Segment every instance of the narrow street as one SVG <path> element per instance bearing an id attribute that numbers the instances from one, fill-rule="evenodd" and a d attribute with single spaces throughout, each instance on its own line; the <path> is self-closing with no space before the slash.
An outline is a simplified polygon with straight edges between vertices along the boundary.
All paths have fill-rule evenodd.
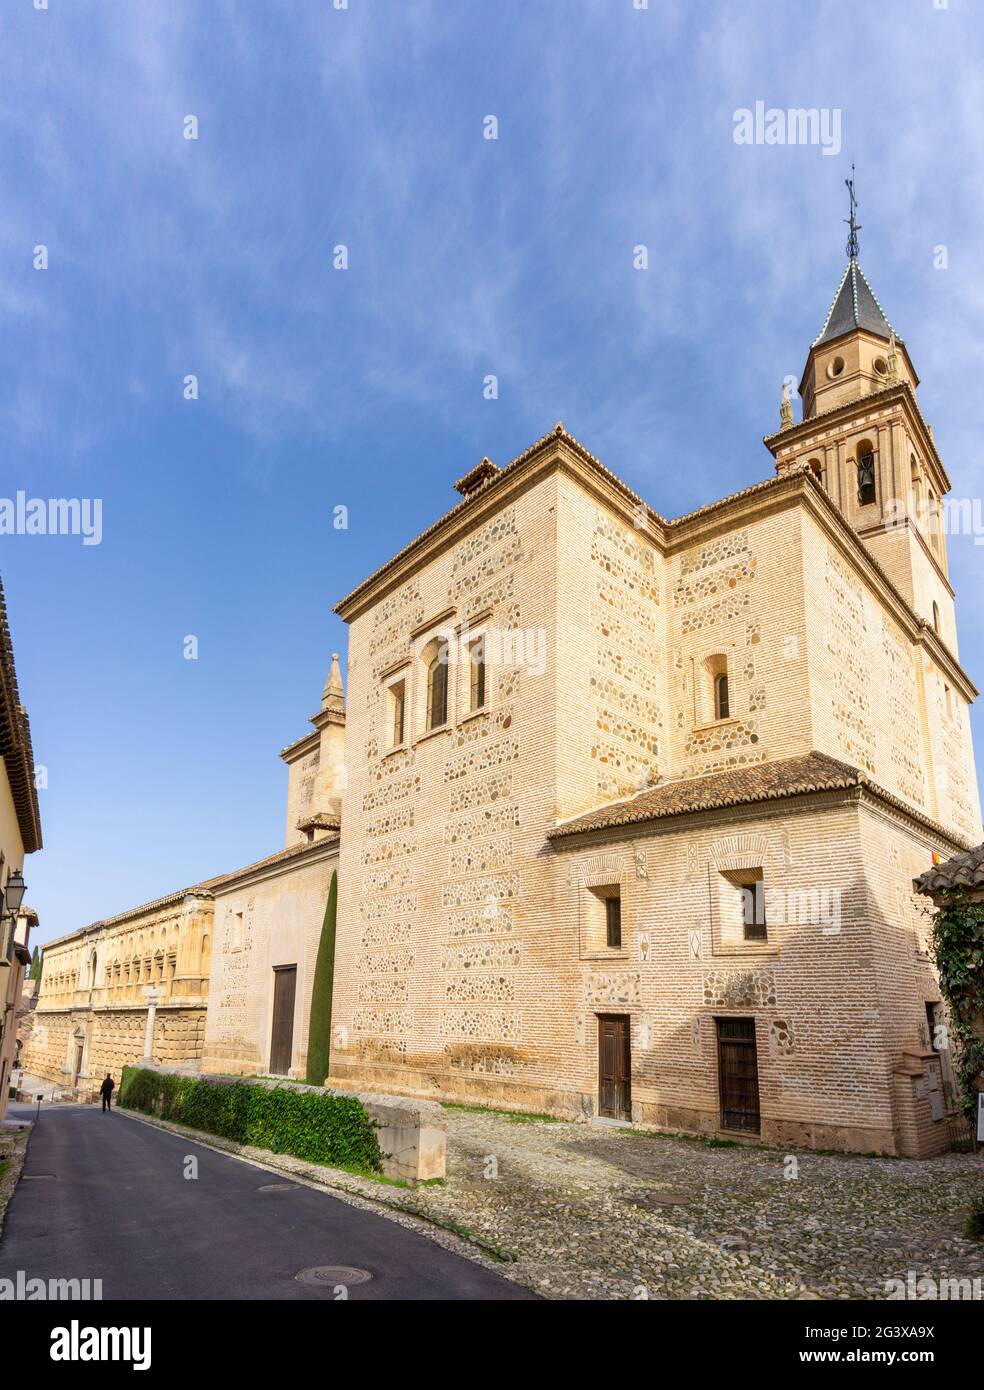
<path id="1" fill-rule="evenodd" d="M 351 1299 L 517 1300 L 536 1297 L 528 1290 L 388 1219 L 135 1120 L 120 1110 L 104 1115 L 98 1107 L 66 1104 L 44 1109 L 31 1137 L 26 1165 L 8 1211 L 0 1253 L 0 1277 L 15 1278 L 19 1269 L 28 1277 L 102 1279 L 104 1300 L 217 1299 L 333 1300 L 337 1295 L 334 1279 L 318 1286 L 295 1279 L 301 1270 L 328 1266 L 352 1267 L 372 1274 L 368 1282 L 345 1284 Z M 32 1116 L 34 1106 L 10 1105 L 9 1117 Z M 197 1159 L 197 1179 L 185 1177 L 187 1155 Z"/>

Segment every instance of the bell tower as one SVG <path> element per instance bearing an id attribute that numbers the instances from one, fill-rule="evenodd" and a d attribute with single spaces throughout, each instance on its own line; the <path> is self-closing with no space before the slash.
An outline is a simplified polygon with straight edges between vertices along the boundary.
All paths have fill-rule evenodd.
<path id="1" fill-rule="evenodd" d="M 853 527 L 912 608 L 956 655 L 956 634 L 943 524 L 942 499 L 951 487 L 929 427 L 917 404 L 918 377 L 904 341 L 895 331 L 862 270 L 859 259 L 859 227 L 853 177 L 846 182 L 850 197 L 848 261 L 820 333 L 810 346 L 799 386 L 803 417 L 797 423 L 784 390 L 779 431 L 765 438 L 780 473 L 807 464 L 849 524 Z"/>

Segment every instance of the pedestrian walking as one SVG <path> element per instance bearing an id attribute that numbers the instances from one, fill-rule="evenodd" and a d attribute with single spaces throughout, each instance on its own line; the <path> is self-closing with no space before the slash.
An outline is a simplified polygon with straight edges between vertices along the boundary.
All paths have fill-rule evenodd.
<path id="1" fill-rule="evenodd" d="M 111 1098 L 115 1085 L 110 1073 L 107 1073 L 105 1078 L 100 1087 L 100 1092 L 102 1099 L 102 1108 L 104 1112 L 111 1109 Z"/>

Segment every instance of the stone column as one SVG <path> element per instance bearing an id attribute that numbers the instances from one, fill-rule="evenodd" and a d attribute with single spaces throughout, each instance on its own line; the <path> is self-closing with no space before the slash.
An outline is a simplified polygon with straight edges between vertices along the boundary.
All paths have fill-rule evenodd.
<path id="1" fill-rule="evenodd" d="M 148 1012 L 145 1036 L 144 1055 L 143 1062 L 153 1063 L 153 1047 L 157 1005 L 162 997 L 160 993 L 153 989 L 147 989 L 146 994 L 148 1005 Z"/>
<path id="2" fill-rule="evenodd" d="M 886 424 L 877 424 L 877 466 L 880 508 L 883 521 L 886 520 L 889 501 L 897 498 L 898 494 L 894 478 L 893 453 L 890 443 L 890 427 Z M 897 523 L 898 517 L 897 508 L 893 508 L 891 519 Z"/>

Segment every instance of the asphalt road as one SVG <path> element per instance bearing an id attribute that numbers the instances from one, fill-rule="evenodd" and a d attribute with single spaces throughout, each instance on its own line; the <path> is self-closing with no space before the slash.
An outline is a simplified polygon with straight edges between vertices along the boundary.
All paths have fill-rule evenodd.
<path id="1" fill-rule="evenodd" d="M 534 1298 L 533 1293 L 385 1218 L 350 1205 L 329 1194 L 291 1181 L 286 1175 L 260 1169 L 114 1111 L 104 1114 L 99 1107 L 61 1104 L 44 1109 L 31 1137 L 25 1169 L 9 1207 L 0 1252 L 0 1276 L 102 1279 L 104 1300 L 192 1299 L 331 1300 L 337 1296 L 333 1282 L 320 1288 L 294 1279 L 299 1270 L 323 1266 L 351 1266 L 372 1273 L 370 1282 L 346 1285 L 350 1299 L 509 1300 Z M 185 1158 L 192 1154 L 198 1161 L 198 1179 L 185 1178 Z M 35 1107 L 11 1104 L 8 1116 L 32 1115 Z"/>

